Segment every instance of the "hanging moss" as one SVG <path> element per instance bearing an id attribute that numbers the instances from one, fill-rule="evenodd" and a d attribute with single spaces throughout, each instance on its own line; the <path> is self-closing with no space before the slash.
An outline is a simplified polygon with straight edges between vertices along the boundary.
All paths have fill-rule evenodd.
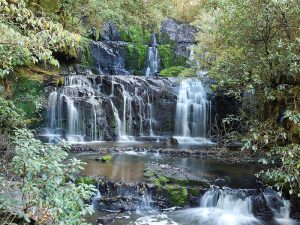
<path id="1" fill-rule="evenodd" d="M 127 48 L 127 52 L 125 61 L 125 65 L 127 69 L 132 70 L 135 75 L 141 75 L 143 70 L 144 69 L 146 65 L 147 53 L 147 46 L 142 44 L 128 44 Z"/>
<path id="2" fill-rule="evenodd" d="M 172 45 L 167 44 L 165 45 L 159 45 L 158 47 L 161 63 L 161 68 L 164 69 L 170 67 L 172 67 L 174 64 L 175 53 L 174 48 Z"/>
<path id="3" fill-rule="evenodd" d="M 92 67 L 94 62 L 92 56 L 90 47 L 91 43 L 91 41 L 90 40 L 86 38 L 82 38 L 82 39 L 79 46 L 77 50 L 77 56 L 76 56 L 79 62 L 84 65 Z"/>
<path id="4" fill-rule="evenodd" d="M 140 28 L 136 27 L 130 27 L 126 29 L 122 29 L 120 32 L 120 36 L 122 41 L 131 42 L 133 43 L 146 44 L 146 45 L 150 43 L 151 39 L 151 34 L 148 30 L 144 30 Z"/>

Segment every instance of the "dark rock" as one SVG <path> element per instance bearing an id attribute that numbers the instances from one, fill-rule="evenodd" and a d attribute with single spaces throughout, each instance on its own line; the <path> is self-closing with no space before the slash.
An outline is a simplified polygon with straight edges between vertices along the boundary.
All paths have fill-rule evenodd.
<path id="1" fill-rule="evenodd" d="M 259 194 L 261 195 L 252 196 L 252 204 L 253 212 L 254 216 L 258 218 L 259 219 L 266 221 L 270 221 L 273 219 L 274 215 L 271 209 L 269 208 L 265 198 L 264 198 L 263 194 Z"/>
<path id="2" fill-rule="evenodd" d="M 168 43 L 170 40 L 175 42 L 176 43 L 176 47 L 175 54 L 184 56 L 187 58 L 191 57 L 190 56 L 190 47 L 194 44 L 196 43 L 195 36 L 196 32 L 197 34 L 197 30 L 195 27 L 185 23 L 180 22 L 170 18 L 168 18 L 162 22 L 161 27 L 161 33 L 162 37 L 161 39 L 162 43 Z"/>
<path id="3" fill-rule="evenodd" d="M 179 145 L 178 140 L 173 137 L 170 137 L 166 139 L 162 142 L 162 146 L 167 147 L 172 147 L 177 146 Z"/>
<path id="4" fill-rule="evenodd" d="M 114 24 L 110 22 L 105 22 L 101 31 L 100 32 L 100 41 L 120 41 L 120 32 L 119 34 L 118 30 Z"/>
<path id="5" fill-rule="evenodd" d="M 113 221 L 115 220 L 114 217 L 109 216 L 105 216 L 103 217 L 99 217 L 97 220 L 97 222 L 103 225 L 109 225 L 115 222 Z"/>
<path id="6" fill-rule="evenodd" d="M 231 142 L 225 145 L 225 147 L 229 149 L 231 151 L 240 151 L 242 147 L 242 143 L 238 142 Z"/>
<path id="7" fill-rule="evenodd" d="M 94 67 L 99 71 L 99 74 L 114 75 L 130 75 L 130 74 L 125 68 L 125 58 L 127 50 L 127 44 L 126 42 L 116 41 L 103 41 L 101 42 L 92 42 L 91 47 L 91 52 L 94 63 Z"/>

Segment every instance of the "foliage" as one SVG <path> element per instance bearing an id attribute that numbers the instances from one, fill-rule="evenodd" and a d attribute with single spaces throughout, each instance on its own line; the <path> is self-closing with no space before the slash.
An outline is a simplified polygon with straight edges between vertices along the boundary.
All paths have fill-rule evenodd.
<path id="1" fill-rule="evenodd" d="M 97 184 L 97 180 L 95 178 L 89 177 L 80 177 L 78 178 L 77 178 L 75 182 L 77 185 L 82 184 L 91 185 L 96 186 Z"/>
<path id="2" fill-rule="evenodd" d="M 190 77 L 198 75 L 197 74 L 197 70 L 196 72 L 195 68 L 186 68 L 180 72 L 179 76 L 182 77 Z"/>
<path id="3" fill-rule="evenodd" d="M 3 133 L 10 133 L 16 128 L 21 128 L 25 126 L 24 120 L 25 116 L 23 111 L 15 106 L 13 102 L 9 100 L 5 100 L 4 98 L 0 97 L 0 131 Z"/>
<path id="4" fill-rule="evenodd" d="M 2 212 L 6 212 L 7 217 L 1 217 L 3 223 L 13 219 L 14 215 L 29 223 L 30 219 L 34 219 L 39 224 L 85 224 L 82 216 L 92 212 L 92 208 L 84 203 L 84 199 L 89 199 L 93 194 L 94 186 L 83 184 L 76 185 L 70 181 L 75 180 L 76 175 L 82 168 L 82 163 L 75 159 L 67 160 L 67 153 L 58 146 L 43 144 L 38 140 L 34 139 L 33 134 L 25 130 L 17 130 L 15 136 L 15 155 L 12 162 L 13 173 L 19 178 L 14 182 L 9 182 L 1 176 L 1 190 L 5 191 L 0 193 L 0 207 Z M 16 190 L 20 192 L 21 197 L 20 199 L 13 196 L 10 190 Z"/>
<path id="5" fill-rule="evenodd" d="M 33 80 L 32 78 L 24 76 L 21 76 L 19 73 L 19 76 L 16 82 L 14 82 L 13 87 L 13 99 L 16 106 L 24 111 L 26 117 L 31 119 L 36 117 L 39 115 L 37 115 L 42 106 L 42 86 L 41 82 L 37 80 Z"/>
<path id="6" fill-rule="evenodd" d="M 181 66 L 172 66 L 174 67 L 167 68 L 163 70 L 160 71 L 160 75 L 163 76 L 177 76 L 181 74 L 185 69 L 185 67 Z"/>
<path id="7" fill-rule="evenodd" d="M 52 52 L 55 51 L 64 51 L 70 53 L 74 53 L 75 49 L 75 44 L 80 39 L 78 35 L 73 34 L 63 29 L 61 25 L 53 22 L 44 17 L 38 17 L 29 9 L 28 9 L 25 1 L 16 1 L 0 0 L 0 33 L 2 34 L 0 38 L 0 78 L 3 78 L 11 73 L 16 66 L 23 65 L 27 65 L 31 63 L 36 63 L 40 61 L 52 64 L 53 65 L 58 66 L 58 61 L 53 57 Z"/>
<path id="8" fill-rule="evenodd" d="M 169 44 L 164 44 L 166 45 L 159 45 L 158 48 L 161 62 L 161 66 L 163 69 L 168 68 L 174 65 L 174 58 L 175 54 L 174 50 L 174 46 L 173 46 Z"/>
<path id="9" fill-rule="evenodd" d="M 151 33 L 148 31 L 138 27 L 130 26 L 131 27 L 121 29 L 121 33 L 120 31 L 121 36 L 121 40 L 134 43 L 143 44 L 149 44 L 151 40 Z"/>
<path id="10" fill-rule="evenodd" d="M 110 154 L 109 154 L 102 156 L 101 159 L 102 162 L 110 162 L 112 159 L 112 155 Z"/>
<path id="11" fill-rule="evenodd" d="M 295 153 L 298 143 L 292 143 L 296 139 L 291 139 L 289 133 L 292 127 L 297 127 L 299 110 L 299 95 L 297 89 L 299 85 L 300 66 L 299 39 L 300 6 L 299 1 L 253 1 L 248 0 L 226 1 L 208 1 L 197 20 L 193 23 L 201 29 L 197 37 L 199 41 L 198 48 L 200 66 L 209 71 L 209 76 L 216 81 L 218 89 L 224 90 L 240 99 L 243 93 L 255 90 L 255 99 L 256 103 L 251 106 L 258 114 L 254 115 L 247 110 L 242 110 L 246 118 L 240 122 L 248 121 L 245 130 L 246 134 L 243 140 L 244 144 L 243 150 L 258 151 L 262 153 L 267 152 L 268 159 L 280 159 L 280 166 L 266 172 L 265 175 L 273 180 L 273 184 L 279 189 L 283 187 L 288 188 L 290 193 L 299 192 L 296 179 L 297 163 L 300 155 Z M 289 152 L 292 152 L 293 158 L 289 158 Z M 281 114 L 285 110 L 285 117 Z"/>
<path id="12" fill-rule="evenodd" d="M 271 151 L 267 152 L 268 158 L 262 158 L 260 161 L 265 164 L 273 165 L 277 162 L 271 159 L 277 156 L 281 159 L 281 166 L 264 170 L 259 173 L 258 176 L 261 176 L 274 185 L 279 192 L 281 193 L 283 189 L 288 190 L 290 195 L 297 194 L 300 198 L 300 179 L 299 181 L 300 175 L 300 144 L 292 144 L 285 147 L 274 147 Z"/>

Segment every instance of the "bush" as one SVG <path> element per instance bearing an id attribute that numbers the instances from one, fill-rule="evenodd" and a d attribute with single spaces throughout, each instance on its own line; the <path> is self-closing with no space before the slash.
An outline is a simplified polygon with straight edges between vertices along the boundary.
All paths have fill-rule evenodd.
<path id="1" fill-rule="evenodd" d="M 5 221 L 12 221 L 15 216 L 27 223 L 31 220 L 35 220 L 37 224 L 56 224 L 60 225 L 67 224 L 73 225 L 84 224 L 83 216 L 92 212 L 92 207 L 84 203 L 84 199 L 90 199 L 94 193 L 94 186 L 81 183 L 77 187 L 74 182 L 75 177 L 82 168 L 82 163 L 76 159 L 72 159 L 67 162 L 67 153 L 61 147 L 42 143 L 34 138 L 33 134 L 24 129 L 16 131 L 14 143 L 15 149 L 15 155 L 12 162 L 12 171 L 18 178 L 18 182 L 9 182 L 4 178 L 0 176 L 0 189 L 5 191 L 0 192 L 0 208 L 4 216 L 1 217 L 0 224 Z M 11 190 L 18 190 L 20 193 L 20 198 L 15 198 L 11 195 Z"/>
<path id="2" fill-rule="evenodd" d="M 185 67 L 181 66 L 176 66 L 168 68 L 167 68 L 160 71 L 160 75 L 163 76 L 169 77 L 178 76 L 185 70 Z"/>
<path id="3" fill-rule="evenodd" d="M 17 128 L 21 128 L 25 126 L 24 119 L 25 116 L 23 111 L 15 106 L 13 102 L 9 100 L 3 99 L 5 98 L 0 97 L 0 132 L 5 133 L 12 133 L 13 129 Z"/>
<path id="4" fill-rule="evenodd" d="M 112 155 L 110 154 L 106 155 L 105 155 L 101 157 L 101 161 L 104 162 L 110 162 L 112 159 Z"/>

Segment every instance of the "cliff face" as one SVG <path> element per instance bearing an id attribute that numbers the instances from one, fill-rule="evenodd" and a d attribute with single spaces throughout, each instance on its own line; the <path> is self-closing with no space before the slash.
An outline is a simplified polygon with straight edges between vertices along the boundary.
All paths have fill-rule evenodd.
<path id="1" fill-rule="evenodd" d="M 157 43 L 155 39 L 155 45 L 158 49 L 158 55 L 160 59 L 157 63 L 161 63 L 161 69 L 170 68 L 176 66 L 186 66 L 186 60 L 189 59 L 191 52 L 191 48 L 196 42 L 195 40 L 196 28 L 188 24 L 179 22 L 173 19 L 167 18 L 162 22 L 160 32 L 156 34 L 144 33 L 134 29 L 119 30 L 111 23 L 105 23 L 103 28 L 99 33 L 99 37 L 95 34 L 94 41 L 90 45 L 90 51 L 93 62 L 93 68 L 98 74 L 111 75 L 142 75 L 146 74 L 147 66 L 151 57 L 149 55 L 149 48 L 153 46 L 153 37 L 157 37 Z"/>

